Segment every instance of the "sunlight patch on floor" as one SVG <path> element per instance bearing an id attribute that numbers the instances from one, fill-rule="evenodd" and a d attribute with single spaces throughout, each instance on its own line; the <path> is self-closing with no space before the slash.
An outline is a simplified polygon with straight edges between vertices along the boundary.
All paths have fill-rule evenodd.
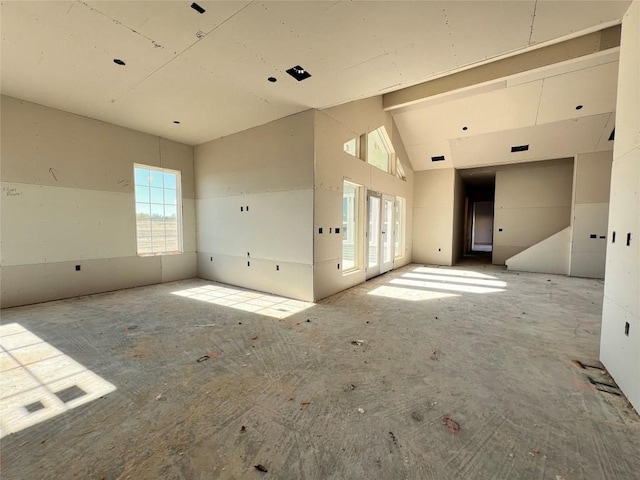
<path id="1" fill-rule="evenodd" d="M 236 309 L 280 319 L 286 318 L 314 306 L 314 303 L 299 301 L 253 291 L 241 290 L 224 286 L 216 285 L 205 285 L 203 286 L 172 292 L 175 295 L 202 301 L 217 305 L 225 306 Z"/>
<path id="2" fill-rule="evenodd" d="M 477 293 L 481 294 L 488 293 L 503 292 L 504 289 L 489 287 L 484 287 L 472 285 L 455 284 L 439 282 L 415 280 L 404 278 L 397 278 L 390 281 L 391 284 L 398 285 L 403 285 L 413 287 L 431 289 L 452 291 L 466 293 Z"/>
<path id="3" fill-rule="evenodd" d="M 409 272 L 401 276 L 404 278 L 409 278 L 429 281 L 427 280 L 456 284 L 478 285 L 484 287 L 496 287 L 503 288 L 507 286 L 507 283 L 503 281 L 486 279 L 462 277 L 449 276 L 448 273 L 442 273 L 438 275 Z"/>
<path id="4" fill-rule="evenodd" d="M 497 279 L 495 277 L 477 272 L 470 270 L 462 270 L 446 268 L 422 267 L 418 267 L 412 270 L 414 272 L 431 274 L 452 276 L 461 277 L 466 277 L 486 279 Z"/>
<path id="5" fill-rule="evenodd" d="M 436 292 L 425 290 L 398 287 L 398 286 L 383 285 L 368 292 L 369 295 L 371 295 L 404 300 L 415 301 L 432 300 L 440 298 L 456 297 L 460 295 L 456 294 L 440 292 Z"/>
<path id="6" fill-rule="evenodd" d="M 97 399 L 116 390 L 114 386 L 41 339 L 17 323 L 0 325 L 0 437 L 26 428 L 53 417 L 73 408 Z"/>

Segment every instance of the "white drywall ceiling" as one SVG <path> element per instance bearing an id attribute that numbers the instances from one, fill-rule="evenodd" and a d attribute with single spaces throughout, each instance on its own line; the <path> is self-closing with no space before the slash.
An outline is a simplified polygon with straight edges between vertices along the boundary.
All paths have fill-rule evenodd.
<path id="1" fill-rule="evenodd" d="M 200 14 L 190 7 L 192 1 L 149 1 L 141 2 L 97 1 L 2 1 L 2 93 L 7 95 L 191 144 L 198 144 L 310 108 L 321 108 L 402 88 L 472 64 L 601 25 L 618 22 L 630 1 L 522 1 L 504 2 L 435 2 L 427 1 L 335 2 L 313 1 L 232 2 L 198 1 L 207 12 Z M 294 65 L 303 65 L 313 76 L 299 84 L 284 72 Z M 114 57 L 126 61 L 126 67 L 113 64 Z M 277 77 L 278 83 L 268 83 L 269 76 Z"/>
<path id="2" fill-rule="evenodd" d="M 489 84 L 452 93 L 392 111 L 414 170 L 434 169 L 450 167 L 463 168 L 540 160 L 573 156 L 578 153 L 611 150 L 614 143 L 607 140 L 614 127 L 619 48 L 528 72 L 513 79 L 501 79 Z M 511 146 L 526 145 L 530 146 L 527 152 L 511 153 Z M 431 162 L 431 156 L 445 155 L 445 161 Z"/>

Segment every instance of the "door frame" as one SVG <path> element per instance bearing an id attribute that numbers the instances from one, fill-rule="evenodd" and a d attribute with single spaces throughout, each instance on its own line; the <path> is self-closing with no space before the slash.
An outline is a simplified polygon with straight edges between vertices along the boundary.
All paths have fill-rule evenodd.
<path id="1" fill-rule="evenodd" d="M 380 275 L 393 269 L 395 256 L 395 197 L 390 195 L 383 194 L 380 212 L 381 217 L 380 226 L 380 244 L 379 254 Z M 385 209 L 388 204 L 390 215 L 388 225 L 385 226 L 385 219 L 384 217 Z M 385 241 L 388 249 L 389 259 L 386 263 L 384 260 L 385 252 Z"/>
<path id="2" fill-rule="evenodd" d="M 394 266 L 395 256 L 395 209 L 396 197 L 367 189 L 366 194 L 366 204 L 365 235 L 364 239 L 365 245 L 365 272 L 367 280 L 392 270 Z M 379 205 L 376 224 L 378 228 L 376 232 L 371 232 L 371 197 L 378 199 Z M 370 252 L 370 237 L 375 235 L 377 239 L 377 264 L 369 266 Z M 383 213 L 386 201 L 390 209 L 390 220 L 386 230 L 383 229 L 384 225 Z M 386 239 L 389 250 L 389 260 L 384 263 L 384 249 Z"/>

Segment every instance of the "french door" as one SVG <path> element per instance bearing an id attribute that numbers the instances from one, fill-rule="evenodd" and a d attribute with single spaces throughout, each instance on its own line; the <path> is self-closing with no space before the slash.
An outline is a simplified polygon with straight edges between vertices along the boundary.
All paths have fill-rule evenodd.
<path id="1" fill-rule="evenodd" d="M 366 278 L 368 279 L 386 272 L 393 268 L 395 239 L 394 230 L 395 223 L 394 214 L 395 214 L 394 197 L 383 195 L 379 193 L 371 191 L 367 191 L 367 221 L 366 244 L 367 248 L 366 263 Z"/>

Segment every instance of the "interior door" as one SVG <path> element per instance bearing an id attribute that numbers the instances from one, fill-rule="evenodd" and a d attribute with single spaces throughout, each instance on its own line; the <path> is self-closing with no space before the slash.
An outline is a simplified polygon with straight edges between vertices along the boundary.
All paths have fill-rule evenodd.
<path id="1" fill-rule="evenodd" d="M 367 255 L 366 278 L 368 279 L 380 274 L 381 233 L 381 209 L 382 199 L 380 195 L 375 192 L 367 191 L 367 231 L 366 235 Z"/>
<path id="2" fill-rule="evenodd" d="M 395 237 L 394 226 L 395 225 L 394 218 L 395 207 L 394 202 L 395 201 L 394 197 L 383 195 L 382 200 L 381 223 L 381 230 L 380 234 L 381 238 L 381 244 L 380 273 L 384 273 L 391 270 L 393 268 L 394 258 Z"/>
<path id="3" fill-rule="evenodd" d="M 493 202 L 476 202 L 473 204 L 472 237 L 472 251 L 492 252 L 493 232 L 493 224 L 494 218 L 493 207 Z"/>

